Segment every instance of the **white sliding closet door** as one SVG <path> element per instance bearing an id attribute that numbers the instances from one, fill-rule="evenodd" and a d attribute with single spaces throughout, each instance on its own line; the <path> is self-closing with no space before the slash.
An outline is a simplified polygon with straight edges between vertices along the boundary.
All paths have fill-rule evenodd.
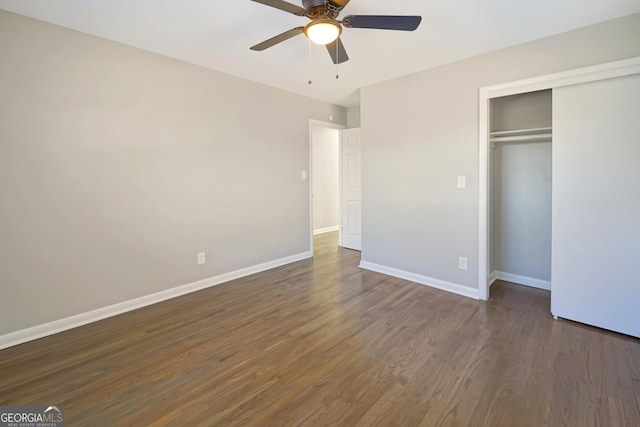
<path id="1" fill-rule="evenodd" d="M 554 315 L 634 336 L 640 337 L 640 74 L 553 89 L 553 226 L 552 249 L 552 311 Z"/>

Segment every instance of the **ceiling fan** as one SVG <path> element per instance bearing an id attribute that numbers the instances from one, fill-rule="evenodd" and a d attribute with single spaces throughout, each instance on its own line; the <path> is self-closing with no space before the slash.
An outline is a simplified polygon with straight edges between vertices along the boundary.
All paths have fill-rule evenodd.
<path id="1" fill-rule="evenodd" d="M 345 49 L 339 37 L 342 31 L 342 27 L 411 31 L 415 30 L 423 19 L 419 16 L 356 15 L 349 15 L 340 20 L 336 20 L 339 14 L 351 0 L 302 0 L 303 7 L 298 6 L 282 0 L 251 0 L 299 16 L 308 17 L 312 22 L 303 27 L 297 27 L 269 39 L 250 48 L 255 51 L 262 51 L 297 35 L 304 33 L 312 42 L 326 46 L 334 64 L 341 64 L 349 59 Z"/>

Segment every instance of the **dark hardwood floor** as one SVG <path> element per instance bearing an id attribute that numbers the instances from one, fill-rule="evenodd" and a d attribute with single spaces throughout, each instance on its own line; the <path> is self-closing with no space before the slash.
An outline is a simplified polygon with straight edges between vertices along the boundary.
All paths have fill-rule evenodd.
<path id="1" fill-rule="evenodd" d="M 550 297 L 548 292 L 502 282 L 494 283 L 490 302 L 476 301 L 358 268 L 359 252 L 336 248 L 336 232 L 318 237 L 315 258 L 228 283 L 36 341 L 0 351 L 0 405 L 63 405 L 68 426 L 404 426 L 640 426 L 640 340 L 561 320 L 554 321 L 549 313 Z"/>

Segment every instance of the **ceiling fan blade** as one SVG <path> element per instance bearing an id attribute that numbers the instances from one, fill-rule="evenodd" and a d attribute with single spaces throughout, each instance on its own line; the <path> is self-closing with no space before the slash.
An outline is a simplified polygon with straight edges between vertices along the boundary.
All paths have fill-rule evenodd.
<path id="1" fill-rule="evenodd" d="M 275 45 L 291 38 L 297 35 L 304 33 L 304 27 L 297 27 L 295 28 L 280 34 L 254 46 L 249 49 L 257 51 L 262 51 Z"/>
<path id="2" fill-rule="evenodd" d="M 373 15 L 349 15 L 344 18 L 342 23 L 345 27 L 352 28 L 360 28 L 379 29 L 394 30 L 413 31 L 421 24 L 421 16 L 395 16 Z"/>
<path id="3" fill-rule="evenodd" d="M 326 45 L 328 51 L 332 59 L 334 64 L 339 64 L 348 61 L 349 59 L 343 44 L 340 38 L 337 38 L 335 41 Z"/>
<path id="4" fill-rule="evenodd" d="M 278 9 L 294 14 L 298 14 L 303 13 L 305 9 L 293 4 L 286 2 L 282 0 L 252 0 L 252 1 L 259 3 Z"/>
<path id="5" fill-rule="evenodd" d="M 328 3 L 332 4 L 332 5 L 337 7 L 341 9 L 344 9 L 349 2 L 351 0 L 328 0 Z"/>

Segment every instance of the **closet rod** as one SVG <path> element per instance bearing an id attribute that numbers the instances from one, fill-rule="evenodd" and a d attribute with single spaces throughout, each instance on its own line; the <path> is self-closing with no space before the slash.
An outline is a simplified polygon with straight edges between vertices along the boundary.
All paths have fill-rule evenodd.
<path id="1" fill-rule="evenodd" d="M 511 136 L 493 136 L 490 138 L 490 142 L 520 142 L 537 141 L 552 140 L 552 133 L 545 133 L 543 134 L 517 135 Z"/>
<path id="2" fill-rule="evenodd" d="M 538 128 L 520 129 L 516 130 L 498 131 L 490 132 L 490 136 L 511 136 L 520 135 L 535 134 L 539 134 L 548 133 L 552 131 L 552 127 L 541 127 L 543 128 Z"/>

